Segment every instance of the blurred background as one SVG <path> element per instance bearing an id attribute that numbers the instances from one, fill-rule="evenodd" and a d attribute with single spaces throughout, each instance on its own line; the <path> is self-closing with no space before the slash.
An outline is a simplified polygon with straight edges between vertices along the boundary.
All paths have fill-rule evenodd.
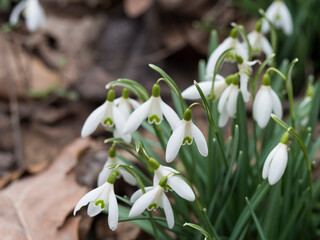
<path id="1" fill-rule="evenodd" d="M 267 0 L 240 0 L 234 1 L 184 0 L 40 0 L 47 16 L 45 27 L 33 33 L 28 32 L 23 17 L 14 29 L 7 23 L 13 7 L 20 1 L 0 0 L 0 183 L 0 188 L 9 187 L 12 181 L 19 181 L 25 177 L 42 173 L 64 148 L 68 144 L 79 138 L 82 125 L 89 114 L 106 99 L 105 84 L 119 78 L 129 78 L 139 82 L 149 89 L 160 76 L 148 67 L 149 62 L 161 67 L 175 80 L 182 90 L 191 85 L 193 80 L 198 78 L 197 68 L 200 59 L 207 59 L 208 45 L 210 33 L 213 29 L 217 30 L 220 42 L 229 34 L 231 21 L 244 25 L 247 32 L 254 30 L 255 24 L 260 17 L 258 8 L 266 9 L 273 1 Z M 276 60 L 278 67 L 284 59 L 300 58 L 294 72 L 294 90 L 296 97 L 303 97 L 307 76 L 312 73 L 317 80 L 320 72 L 320 26 L 320 0 L 291 0 L 286 2 L 294 21 L 294 34 L 287 38 L 282 32 L 278 31 L 278 53 Z M 82 155 L 74 170 L 78 184 L 90 187 L 96 186 L 96 178 L 107 156 L 103 141 L 107 136 L 101 127 L 93 136 L 97 140 L 91 148 Z M 106 216 L 101 216 L 94 219 L 87 218 L 80 223 L 80 239 L 147 239 L 146 235 L 132 225 L 123 225 L 126 229 L 111 233 L 106 226 Z M 170 93 L 167 88 L 161 95 L 168 97 Z M 118 189 L 119 193 L 128 194 L 128 190 Z"/>

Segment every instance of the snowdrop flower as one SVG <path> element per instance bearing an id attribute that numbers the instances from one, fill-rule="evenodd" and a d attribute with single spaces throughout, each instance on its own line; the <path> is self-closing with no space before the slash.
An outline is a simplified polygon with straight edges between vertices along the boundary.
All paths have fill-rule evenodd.
<path id="1" fill-rule="evenodd" d="M 242 93 L 244 101 L 247 102 L 249 101 L 250 95 L 249 91 L 248 90 L 248 84 L 249 76 L 251 75 L 252 71 L 252 66 L 260 61 L 254 60 L 256 61 L 244 61 L 242 57 L 238 55 L 236 55 L 237 65 L 239 70 L 240 78 L 240 89 Z"/>
<path id="2" fill-rule="evenodd" d="M 112 146 L 109 151 L 109 156 L 103 168 L 99 174 L 98 177 L 98 186 L 100 186 L 104 184 L 107 180 L 111 173 L 112 173 L 113 169 L 108 168 L 108 166 L 116 164 L 126 165 L 125 163 L 116 157 L 116 152 L 114 148 Z M 122 176 L 125 181 L 131 185 L 136 185 L 136 179 L 128 172 L 122 169 L 118 169 L 119 175 Z"/>
<path id="3" fill-rule="evenodd" d="M 28 30 L 32 32 L 44 26 L 45 25 L 46 17 L 43 9 L 40 4 L 38 0 L 24 0 L 17 4 L 11 13 L 9 21 L 11 25 L 13 25 L 17 24 L 20 13 L 24 10 L 25 10 L 26 25 L 27 25 Z"/>
<path id="4" fill-rule="evenodd" d="M 224 40 L 215 50 L 210 56 L 207 64 L 206 71 L 206 76 L 205 76 L 207 80 L 212 80 L 214 70 L 218 59 L 224 51 L 230 48 L 235 47 L 234 52 L 239 55 L 245 60 L 248 60 L 248 53 L 247 49 L 237 38 L 237 29 L 233 28 L 231 32 L 229 37 Z M 232 56 L 232 54 L 230 54 L 231 59 L 226 59 L 229 60 L 235 60 Z"/>
<path id="5" fill-rule="evenodd" d="M 220 114 L 219 119 L 219 123 L 217 124 L 221 127 L 223 127 L 227 124 L 229 117 L 233 117 L 236 113 L 237 101 L 238 94 L 240 90 L 238 85 L 239 81 L 239 74 L 235 74 L 231 75 L 226 78 L 228 82 L 232 82 L 221 95 L 218 105 L 218 110 Z"/>
<path id="6" fill-rule="evenodd" d="M 130 199 L 135 202 L 134 203 L 129 213 L 129 217 L 134 217 L 139 215 L 146 209 L 150 211 L 152 210 L 156 210 L 158 207 L 162 207 L 164 210 L 168 226 L 170 229 L 173 228 L 174 224 L 174 217 L 172 208 L 170 203 L 166 195 L 165 196 L 165 191 L 167 191 L 167 177 L 165 177 L 160 180 L 159 184 L 145 189 L 147 192 L 139 197 L 138 199 Z"/>
<path id="7" fill-rule="evenodd" d="M 122 96 L 121 97 L 114 100 L 114 102 L 118 107 L 123 114 L 126 119 L 128 118 L 131 112 L 132 106 L 134 110 L 135 109 L 139 107 L 141 105 L 135 100 L 130 98 L 129 95 L 129 90 L 126 88 L 124 88 L 122 92 Z"/>
<path id="8" fill-rule="evenodd" d="M 173 161 L 177 155 L 181 146 L 186 144 L 191 145 L 194 138 L 196 144 L 199 151 L 201 155 L 206 157 L 208 154 L 208 149 L 207 145 L 206 140 L 199 128 L 191 120 L 192 116 L 192 112 L 189 108 L 184 112 L 184 117 L 179 123 L 177 127 L 173 132 L 171 136 L 168 141 L 166 149 L 166 161 L 169 162 Z"/>
<path id="9" fill-rule="evenodd" d="M 118 223 L 118 206 L 116 198 L 114 191 L 114 183 L 118 173 L 114 172 L 110 174 L 110 175 L 107 181 L 101 186 L 91 191 L 81 198 L 77 204 L 75 208 L 73 214 L 74 212 L 74 216 L 78 210 L 89 203 L 87 210 L 88 215 L 91 217 L 95 216 L 106 209 L 108 206 L 108 220 L 109 228 L 114 231 L 117 227 Z"/>
<path id="10" fill-rule="evenodd" d="M 268 178 L 269 184 L 273 185 L 279 181 L 283 174 L 285 170 L 287 164 L 288 156 L 287 148 L 287 144 L 289 137 L 289 133 L 286 132 L 282 137 L 280 143 L 271 151 L 267 157 L 263 167 L 262 177 L 264 179 Z"/>
<path id="11" fill-rule="evenodd" d="M 159 184 L 159 183 L 165 176 L 167 179 L 166 188 L 167 190 L 171 190 L 175 192 L 181 197 L 189 201 L 194 201 L 195 199 L 195 195 L 192 189 L 186 181 L 180 176 L 174 174 L 179 173 L 179 172 L 174 169 L 170 167 L 160 165 L 154 158 L 150 158 L 149 160 L 149 164 L 154 171 L 153 185 L 155 186 Z M 129 201 L 134 202 L 143 195 L 142 189 L 138 189 L 131 197 Z M 145 188 L 146 192 L 150 191 L 153 187 L 147 187 Z"/>
<path id="12" fill-rule="evenodd" d="M 219 98 L 222 93 L 228 85 L 227 84 L 225 80 L 221 75 L 217 75 L 215 80 L 214 82 L 214 86 L 213 93 L 215 98 Z M 195 85 L 192 85 L 186 89 L 182 92 L 182 96 L 184 99 L 191 100 L 201 99 L 201 97 Z M 209 97 L 211 93 L 212 83 L 212 76 L 211 79 L 206 81 L 200 82 L 199 81 L 198 85 L 204 94 L 205 96 Z"/>
<path id="13" fill-rule="evenodd" d="M 282 28 L 282 29 L 286 35 L 291 35 L 293 32 L 293 23 L 291 15 L 287 7 L 283 1 L 276 0 L 269 6 L 266 12 L 266 16 L 269 21 L 278 29 Z M 268 32 L 270 27 L 267 21 L 265 19 L 262 24 L 262 32 Z"/>
<path id="14" fill-rule="evenodd" d="M 123 114 L 120 110 L 115 104 L 114 101 L 115 96 L 115 92 L 112 88 L 111 90 L 109 90 L 107 99 L 104 103 L 91 113 L 85 122 L 81 132 L 81 136 L 84 137 L 88 136 L 94 132 L 100 123 L 107 128 L 115 126 L 116 128 L 114 133 L 115 137 L 119 137 L 123 138 L 123 140 L 127 142 L 131 142 L 131 134 L 119 134 L 123 128 L 125 124 L 125 118 Z"/>
<path id="15" fill-rule="evenodd" d="M 298 107 L 298 111 L 297 112 L 302 119 L 301 121 L 301 125 L 306 126 L 308 123 L 309 119 L 309 115 L 308 115 L 311 109 L 311 104 L 313 97 L 314 91 L 313 87 L 312 82 L 310 84 L 310 81 L 307 89 L 305 98 L 301 102 Z"/>
<path id="16" fill-rule="evenodd" d="M 250 45 L 251 45 L 253 54 L 256 55 L 261 54 L 259 53 L 264 52 L 266 56 L 266 58 L 268 58 L 273 54 L 273 50 L 271 45 L 266 37 L 262 34 L 261 29 L 261 24 L 262 24 L 261 20 L 259 20 L 256 25 L 256 26 L 255 30 L 248 34 L 248 38 Z"/>
<path id="17" fill-rule="evenodd" d="M 170 106 L 163 102 L 160 96 L 160 87 L 158 84 L 154 84 L 152 91 L 152 96 L 145 102 L 136 109 L 129 117 L 124 127 L 123 134 L 129 134 L 135 131 L 140 125 L 145 118 L 148 118 L 148 122 L 151 124 L 154 123 L 159 125 L 163 119 L 163 115 L 164 115 L 169 124 L 172 129 L 175 129 L 179 121 L 179 117 L 175 112 Z"/>
<path id="18" fill-rule="evenodd" d="M 280 118 L 282 118 L 282 106 L 279 98 L 275 92 L 272 89 L 270 85 L 270 77 L 268 74 L 264 74 L 262 82 L 262 85 L 257 93 L 253 103 L 253 117 L 257 122 L 260 127 L 260 128 L 264 128 L 267 124 L 269 121 L 272 112 Z"/>

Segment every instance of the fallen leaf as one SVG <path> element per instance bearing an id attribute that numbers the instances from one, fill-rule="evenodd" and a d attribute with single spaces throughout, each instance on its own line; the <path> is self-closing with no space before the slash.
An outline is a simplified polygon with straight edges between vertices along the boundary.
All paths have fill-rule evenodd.
<path id="1" fill-rule="evenodd" d="M 0 192 L 0 233 L 1 239 L 30 240 L 40 240 L 44 239 L 49 240 L 78 239 L 78 228 L 80 217 L 76 217 L 66 218 L 73 209 L 77 202 L 87 191 L 86 187 L 79 186 L 76 181 L 73 169 L 81 152 L 91 145 L 91 141 L 87 139 L 78 139 L 66 147 L 47 170 L 37 175 L 16 182 Z"/>
<path id="2" fill-rule="evenodd" d="M 124 3 L 124 10 L 127 15 L 128 16 L 132 18 L 138 17 L 150 8 L 153 2 L 153 0 L 125 0 Z"/>

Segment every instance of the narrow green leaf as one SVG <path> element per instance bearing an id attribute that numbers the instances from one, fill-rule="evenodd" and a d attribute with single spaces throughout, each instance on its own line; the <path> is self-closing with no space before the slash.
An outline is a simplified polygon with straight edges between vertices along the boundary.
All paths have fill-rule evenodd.
<path id="1" fill-rule="evenodd" d="M 205 237 L 205 239 L 213 240 L 212 239 L 212 238 L 207 231 L 198 225 L 191 223 L 186 223 L 182 226 L 188 226 L 196 230 L 197 230 L 202 233 Z"/>

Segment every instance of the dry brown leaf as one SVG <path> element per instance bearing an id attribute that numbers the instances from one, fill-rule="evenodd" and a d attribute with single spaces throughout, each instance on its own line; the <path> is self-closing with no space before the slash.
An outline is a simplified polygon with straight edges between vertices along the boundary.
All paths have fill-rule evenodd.
<path id="1" fill-rule="evenodd" d="M 78 239 L 78 227 L 80 218 L 76 217 L 66 218 L 73 209 L 79 199 L 86 193 L 87 189 L 77 184 L 75 178 L 75 174 L 72 170 L 76 164 L 79 156 L 82 151 L 91 145 L 91 141 L 87 139 L 78 139 L 65 148 L 48 169 L 40 174 L 16 182 L 0 192 L 0 235 L 2 239 L 29 240 L 35 240 Z"/>
<path id="2" fill-rule="evenodd" d="M 134 18 L 139 16 L 149 9 L 151 6 L 153 2 L 153 0 L 127 0 L 125 1 L 124 2 L 124 10 L 127 15 L 128 16 Z"/>

